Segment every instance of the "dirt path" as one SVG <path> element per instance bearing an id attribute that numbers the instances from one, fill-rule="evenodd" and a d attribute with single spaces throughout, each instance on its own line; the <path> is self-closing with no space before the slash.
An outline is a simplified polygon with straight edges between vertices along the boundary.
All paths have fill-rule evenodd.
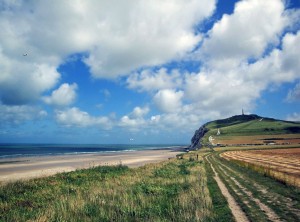
<path id="1" fill-rule="evenodd" d="M 260 193 L 260 197 L 264 198 L 265 199 L 269 202 L 278 203 L 280 203 L 280 208 L 284 209 L 285 208 L 287 209 L 293 214 L 297 217 L 300 218 L 300 209 L 297 208 L 297 203 L 290 199 L 279 194 L 274 192 L 268 188 L 256 182 L 251 184 L 253 185 L 251 186 L 255 187 L 256 191 Z M 219 162 L 219 165 L 223 168 L 230 172 L 230 174 L 234 176 L 235 183 L 239 183 L 236 180 L 238 179 L 243 181 L 246 183 L 251 183 L 251 181 L 247 178 L 234 170 L 228 166 L 223 164 L 224 163 Z M 275 215 L 273 214 L 269 214 L 273 216 Z"/>
<path id="2" fill-rule="evenodd" d="M 250 191 L 240 184 L 236 179 L 237 178 L 232 177 L 225 172 L 223 168 L 220 167 L 220 168 L 226 176 L 232 180 L 237 186 L 240 190 L 241 190 L 247 195 L 249 199 L 252 199 L 257 205 L 260 209 L 262 211 L 267 215 L 268 219 L 274 222 L 279 222 L 281 221 L 277 214 L 270 208 L 259 200 L 259 199 L 254 197 L 251 191 Z"/>
<path id="3" fill-rule="evenodd" d="M 221 180 L 214 168 L 211 162 L 206 158 L 206 159 L 209 163 L 215 175 L 214 178 L 216 181 L 222 193 L 227 200 L 229 207 L 231 210 L 234 217 L 237 222 L 249 222 L 248 218 L 247 217 L 238 204 L 229 192 L 227 188 L 223 182 Z"/>
<path id="4" fill-rule="evenodd" d="M 245 168 L 233 162 L 226 160 L 217 152 L 209 154 L 205 159 L 212 167 L 214 172 L 225 186 L 231 195 L 250 221 L 255 221 L 259 222 L 270 221 L 274 222 L 289 221 L 289 222 L 296 221 L 298 222 L 300 217 L 300 205 L 299 190 L 280 183 L 266 176 Z"/>

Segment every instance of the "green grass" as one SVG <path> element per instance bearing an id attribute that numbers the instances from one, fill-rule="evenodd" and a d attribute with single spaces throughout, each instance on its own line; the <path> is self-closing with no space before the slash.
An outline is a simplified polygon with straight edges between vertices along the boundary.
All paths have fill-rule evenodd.
<path id="1" fill-rule="evenodd" d="M 216 160 L 214 159 L 216 158 L 209 157 L 210 161 L 214 166 L 215 170 L 217 171 L 219 176 L 227 188 L 230 193 L 237 202 L 241 208 L 246 214 L 248 218 L 252 221 L 262 222 L 267 221 L 267 218 L 264 212 L 260 211 L 260 210 L 256 203 L 244 193 L 244 191 L 239 189 L 237 185 L 231 180 L 220 170 L 220 166 Z"/>
<path id="2" fill-rule="evenodd" d="M 300 209 L 300 191 L 298 188 L 286 185 L 267 176 L 241 166 L 231 161 L 226 160 L 218 156 L 218 152 L 214 152 L 216 153 L 210 158 L 220 176 L 221 177 L 231 193 L 250 219 L 254 221 L 265 221 L 266 219 L 264 213 L 259 210 L 256 203 L 252 199 L 247 197 L 243 190 L 239 190 L 241 195 L 237 195 L 233 190 L 233 188 L 238 189 L 234 183 L 219 169 L 220 165 L 229 175 L 229 177 L 235 178 L 239 183 L 253 194 L 253 196 L 269 207 L 282 219 L 286 221 L 298 221 L 300 212 L 296 213 L 297 209 Z"/>
<path id="3" fill-rule="evenodd" d="M 0 221 L 119 221 L 216 221 L 215 218 L 223 218 L 225 214 L 227 202 L 221 201 L 217 208 L 213 207 L 210 193 L 220 196 L 220 192 L 208 190 L 206 172 L 202 161 L 193 160 L 188 156 L 178 160 L 171 160 L 157 164 L 150 164 L 139 168 L 133 169 L 123 166 L 105 166 L 59 174 L 49 177 L 13 183 L 0 187 Z M 213 184 L 210 178 L 208 184 Z M 221 210 L 223 206 L 225 211 Z"/>
<path id="4" fill-rule="evenodd" d="M 220 140 L 224 135 L 224 137 L 229 136 L 244 136 L 265 135 L 269 135 L 292 134 L 300 134 L 300 122 L 293 122 L 277 120 L 268 118 L 264 118 L 254 115 L 246 115 L 244 116 L 234 116 L 230 118 L 222 120 L 218 120 L 210 122 L 206 124 L 206 128 L 209 130 L 202 139 L 202 144 L 208 144 L 209 142 L 208 140 L 209 136 L 216 136 L 219 128 L 222 134 L 218 136 Z"/>
<path id="5" fill-rule="evenodd" d="M 300 124 L 287 123 L 278 121 L 263 121 L 253 120 L 251 121 L 231 126 L 226 126 L 222 128 L 221 129 L 221 134 L 224 135 L 236 136 L 251 135 L 268 135 L 285 134 L 292 133 L 291 128 L 294 127 L 299 127 L 300 125 Z M 210 133 L 214 133 L 215 136 L 217 131 L 216 129 L 215 129 Z"/>
<path id="6" fill-rule="evenodd" d="M 216 182 L 213 177 L 215 175 L 207 162 L 205 162 L 205 168 L 208 176 L 207 180 L 207 184 L 212 200 L 213 210 L 214 214 L 214 221 L 222 222 L 226 222 L 235 221 L 232 214 L 230 209 L 228 206 L 227 201 L 223 195 L 222 194 Z"/>

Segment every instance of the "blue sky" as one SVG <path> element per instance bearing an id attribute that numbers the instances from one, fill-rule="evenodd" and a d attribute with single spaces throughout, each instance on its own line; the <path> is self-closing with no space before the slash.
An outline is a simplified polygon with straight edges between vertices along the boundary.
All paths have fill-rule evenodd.
<path id="1" fill-rule="evenodd" d="M 195 130 L 208 121 L 240 114 L 243 108 L 246 112 L 285 120 L 300 121 L 300 1 L 262 0 L 223 1 L 203 0 L 173 0 L 159 1 L 135 0 L 121 1 L 92 0 L 40 1 L 0 0 L 0 143 L 98 143 L 102 144 L 113 143 L 154 143 L 188 144 Z"/>

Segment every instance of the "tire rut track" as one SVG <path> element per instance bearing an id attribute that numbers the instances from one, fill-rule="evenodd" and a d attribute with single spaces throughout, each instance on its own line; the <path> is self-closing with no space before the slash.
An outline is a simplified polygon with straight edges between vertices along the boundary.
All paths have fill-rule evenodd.
<path id="1" fill-rule="evenodd" d="M 266 217 L 262 221 L 267 220 L 276 222 L 285 221 L 298 221 L 294 219 L 299 217 L 300 211 L 297 207 L 297 200 L 293 200 L 289 197 L 283 196 L 279 193 L 274 193 L 268 190 L 268 188 L 261 184 L 257 184 L 257 180 L 249 180 L 245 174 L 246 177 L 244 177 L 243 173 L 235 171 L 228 166 L 223 164 L 218 158 L 213 155 L 209 155 L 204 158 L 208 161 L 216 176 L 217 173 L 218 178 L 223 184 L 226 188 L 229 193 L 228 188 L 230 187 L 232 193 L 236 194 L 235 201 L 238 205 L 237 200 L 241 201 L 243 207 L 246 213 L 247 220 L 255 221 L 255 217 L 260 219 L 255 212 L 256 208 L 261 214 Z M 256 188 L 255 193 L 247 188 L 250 184 Z M 270 207 L 274 207 L 274 209 L 280 208 L 281 214 L 277 214 L 277 211 L 275 211 Z M 286 213 L 290 215 L 291 216 L 286 216 Z M 226 180 L 225 184 L 222 180 Z M 239 207 L 242 211 L 240 204 Z M 249 203 L 253 203 L 250 206 Z"/>
<path id="2" fill-rule="evenodd" d="M 225 197 L 227 200 L 230 210 L 231 210 L 234 217 L 237 222 L 250 222 L 245 213 L 244 213 L 239 205 L 233 197 L 229 192 L 227 188 L 218 175 L 218 174 L 212 164 L 208 159 L 206 156 L 205 158 L 210 165 L 210 166 L 214 173 L 214 178 L 218 185 L 222 193 Z"/>
<path id="3" fill-rule="evenodd" d="M 260 209 L 262 211 L 265 213 L 268 219 L 274 222 L 279 222 L 284 221 L 279 218 L 279 217 L 273 210 L 263 203 L 257 198 L 254 197 L 251 191 L 250 191 L 239 183 L 236 179 L 228 174 L 223 168 L 219 166 L 219 169 L 230 179 L 236 184 L 238 188 L 244 192 L 248 197 L 248 198 L 253 200 L 257 205 Z"/>
<path id="4" fill-rule="evenodd" d="M 234 174 L 235 178 L 241 178 L 239 179 L 245 182 L 243 183 L 248 183 L 255 187 L 262 197 L 263 196 L 266 200 L 266 202 L 271 203 L 269 202 L 277 203 L 282 209 L 282 207 L 287 210 L 291 212 L 294 216 L 300 218 L 300 209 L 296 208 L 295 209 L 296 202 L 292 200 L 288 197 L 285 197 L 280 194 L 272 192 L 266 187 L 260 184 L 256 181 L 254 182 L 256 183 L 251 182 L 250 180 L 231 168 L 220 161 L 218 161 L 218 164 L 225 168 L 233 174 Z"/>

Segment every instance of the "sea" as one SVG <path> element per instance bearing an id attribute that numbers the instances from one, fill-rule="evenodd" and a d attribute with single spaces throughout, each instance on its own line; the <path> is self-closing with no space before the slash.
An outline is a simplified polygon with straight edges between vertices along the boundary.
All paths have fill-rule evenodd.
<path id="1" fill-rule="evenodd" d="M 12 158 L 25 157 L 44 156 L 67 155 L 90 154 L 104 153 L 115 152 L 129 152 L 141 150 L 169 149 L 177 150 L 188 146 L 186 145 L 170 144 L 166 145 L 166 144 L 145 145 L 123 144 L 61 144 L 0 144 L 0 159 Z"/>

